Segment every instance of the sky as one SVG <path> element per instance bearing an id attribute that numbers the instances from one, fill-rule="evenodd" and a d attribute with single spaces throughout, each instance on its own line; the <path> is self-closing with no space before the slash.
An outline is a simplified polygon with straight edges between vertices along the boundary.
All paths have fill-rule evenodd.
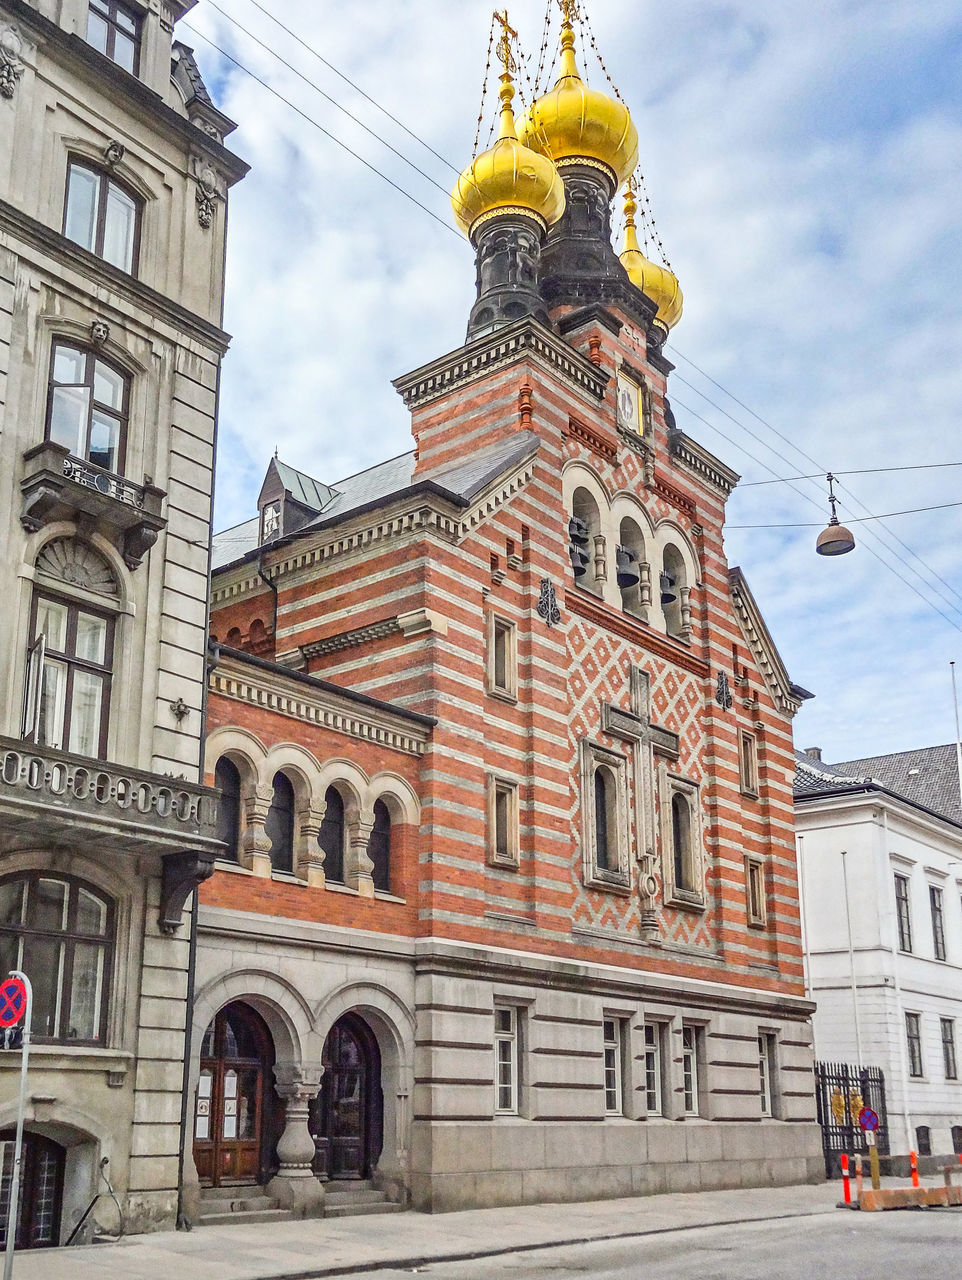
<path id="1" fill-rule="evenodd" d="M 666 351 L 677 367 L 668 384 L 678 425 L 744 477 L 729 501 L 725 554 L 744 571 L 793 680 L 815 694 L 796 718 L 796 742 L 834 762 L 955 739 L 950 661 L 962 662 L 962 504 L 962 468 L 962 446 L 962 13 L 956 0 L 726 0 L 587 0 L 598 48 L 639 129 L 641 162 L 662 241 L 684 289 L 686 308 Z M 472 155 L 491 20 L 491 0 L 370 0 L 349 5 L 310 0 L 201 0 L 177 31 L 194 48 L 215 101 L 239 126 L 228 142 L 253 168 L 231 195 L 225 325 L 234 338 L 223 371 L 215 524 L 222 529 L 250 517 L 271 454 L 330 484 L 411 447 L 409 417 L 390 380 L 460 345 L 474 294 L 473 253 L 454 226 L 446 191 Z M 828 515 L 826 470 L 840 476 L 839 516 L 856 533 L 857 549 L 845 557 L 818 557 L 813 544 Z M 515 0 L 508 13 L 535 78 L 546 0 Z M 604 71 L 589 46 L 578 57 L 590 84 L 605 89 Z M 217 52 L 210 40 L 290 101 L 288 106 Z M 924 507 L 940 509 L 858 524 L 856 518 Z M 483 148 L 496 103 L 493 70 L 481 138 Z"/>

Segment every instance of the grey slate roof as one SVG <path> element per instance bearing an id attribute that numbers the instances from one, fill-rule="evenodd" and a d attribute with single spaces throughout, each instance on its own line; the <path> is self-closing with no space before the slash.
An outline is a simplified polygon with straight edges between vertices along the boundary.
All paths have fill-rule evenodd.
<path id="1" fill-rule="evenodd" d="M 184 78 L 189 89 L 187 100 L 195 99 L 208 105 L 214 105 L 201 75 L 197 61 L 192 48 L 179 41 L 174 41 L 172 47 L 175 78 L 179 70 L 183 71 Z"/>
<path id="2" fill-rule="evenodd" d="M 289 481 L 317 486 L 314 499 L 297 498 L 309 506 L 317 506 L 315 499 L 325 491 L 333 495 L 316 518 L 302 528 L 299 533 L 344 519 L 361 508 L 386 502 L 418 482 L 413 478 L 414 456 L 413 450 L 327 486 L 275 459 L 274 463 L 285 486 L 298 498 Z M 487 448 L 473 453 L 464 460 L 427 478 L 426 483 L 445 490 L 464 506 L 501 474 L 508 472 L 538 450 L 539 438 L 531 431 L 519 431 Z M 255 518 L 214 535 L 212 566 L 217 569 L 244 557 L 258 547 L 259 519 Z"/>
<path id="3" fill-rule="evenodd" d="M 836 793 L 850 789 L 882 789 L 956 823 L 962 822 L 958 773 L 955 744 L 949 744 L 830 764 L 815 760 L 797 751 L 794 790 L 796 799 Z"/>

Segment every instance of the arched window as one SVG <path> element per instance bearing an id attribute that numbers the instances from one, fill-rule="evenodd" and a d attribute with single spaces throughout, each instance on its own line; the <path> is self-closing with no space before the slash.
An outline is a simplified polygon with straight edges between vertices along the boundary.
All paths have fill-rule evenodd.
<path id="1" fill-rule="evenodd" d="M 617 857 L 612 843 L 615 837 L 615 833 L 613 821 L 614 783 L 606 769 L 599 767 L 594 772 L 595 844 L 596 865 L 599 871 L 610 871 L 617 868 Z"/>
<path id="2" fill-rule="evenodd" d="M 599 595 L 604 573 L 598 574 L 596 570 L 596 558 L 598 550 L 596 540 L 601 535 L 601 524 L 598 506 L 592 494 L 585 488 L 579 487 L 574 492 L 568 529 L 569 543 L 569 554 L 575 579 L 581 586 Z"/>
<path id="3" fill-rule="evenodd" d="M 385 892 L 391 892 L 391 819 L 387 804 L 379 799 L 374 804 L 374 823 L 368 845 L 368 856 L 373 864 L 372 876 L 375 889 Z"/>
<path id="4" fill-rule="evenodd" d="M 676 888 L 690 891 L 695 888 L 692 872 L 691 813 L 688 799 L 678 791 L 672 795 L 671 806 L 674 884 Z"/>
<path id="5" fill-rule="evenodd" d="M 687 589 L 687 580 L 684 561 L 676 547 L 669 545 L 664 550 L 663 567 L 660 577 L 661 600 L 667 634 L 679 638 L 687 638 L 687 629 L 683 606 L 683 596 Z"/>
<path id="6" fill-rule="evenodd" d="M 630 518 L 624 518 L 621 522 L 619 532 L 619 545 L 616 551 L 617 581 L 620 592 L 624 611 L 638 617 L 648 617 L 643 609 L 641 584 L 642 566 L 645 562 L 645 549 L 643 536 L 636 522 Z M 646 589 L 650 592 L 650 581 Z"/>
<path id="7" fill-rule="evenodd" d="M 46 429 L 47 439 L 69 450 L 70 454 L 112 473 L 123 473 L 124 466 L 129 405 L 130 378 L 93 351 L 66 341 L 57 339 L 52 346 Z"/>
<path id="8" fill-rule="evenodd" d="M 233 860 L 237 860 L 240 832 L 241 779 L 237 768 L 227 756 L 219 758 L 216 765 L 214 785 L 220 791 L 217 838 L 227 846 L 223 857 Z"/>
<path id="9" fill-rule="evenodd" d="M 318 843 L 324 853 L 324 874 L 327 881 L 338 883 L 344 883 L 344 854 L 345 834 L 344 805 L 342 797 L 336 788 L 332 786 L 327 788 L 325 795 L 325 812 L 318 836 Z"/>
<path id="10" fill-rule="evenodd" d="M 270 856 L 273 869 L 278 871 L 293 872 L 294 830 L 294 818 L 295 800 L 293 787 L 290 781 L 284 773 L 279 772 L 274 775 L 272 801 L 265 824 L 265 833 L 271 841 Z"/>
<path id="11" fill-rule="evenodd" d="M 139 245 L 142 202 L 107 173 L 80 159 L 72 159 L 68 165 L 63 227 L 63 235 L 122 271 L 132 274 L 136 273 Z"/>
<path id="12" fill-rule="evenodd" d="M 0 880 L 0 969 L 4 974 L 18 968 L 29 974 L 33 987 L 32 1035 L 38 1040 L 97 1045 L 105 1043 L 109 980 L 113 947 L 113 914 L 111 902 L 92 887 L 71 878 L 35 873 Z"/>

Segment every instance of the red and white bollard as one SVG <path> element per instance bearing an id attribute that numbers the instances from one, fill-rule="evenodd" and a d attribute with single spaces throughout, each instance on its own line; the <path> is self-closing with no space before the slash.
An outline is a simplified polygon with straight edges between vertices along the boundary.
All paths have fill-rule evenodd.
<path id="1" fill-rule="evenodd" d="M 840 1157 L 843 1185 L 843 1200 L 846 1205 L 851 1205 L 851 1190 L 849 1172 L 849 1158 L 847 1153 L 841 1153 Z"/>
<path id="2" fill-rule="evenodd" d="M 918 1188 L 920 1184 L 918 1169 L 918 1155 L 913 1149 L 910 1153 L 910 1164 L 912 1183 L 913 1187 Z"/>

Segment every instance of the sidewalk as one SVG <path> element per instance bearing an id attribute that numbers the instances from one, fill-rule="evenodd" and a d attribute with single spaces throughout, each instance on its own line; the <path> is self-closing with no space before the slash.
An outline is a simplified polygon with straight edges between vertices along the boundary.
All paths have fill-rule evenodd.
<path id="1" fill-rule="evenodd" d="M 17 1253 L 14 1273 L 16 1280 L 86 1280 L 94 1272 L 99 1280 L 281 1280 L 306 1280 L 310 1277 L 347 1276 L 391 1264 L 396 1266 L 487 1255 L 534 1247 L 672 1231 L 701 1226 L 834 1212 L 841 1195 L 840 1182 L 810 1186 L 670 1194 L 573 1204 L 555 1204 L 468 1211 L 433 1216 L 415 1213 L 256 1225 L 228 1225 L 132 1237 L 113 1244 Z M 885 1179 L 882 1185 L 904 1185 L 901 1180 Z"/>

